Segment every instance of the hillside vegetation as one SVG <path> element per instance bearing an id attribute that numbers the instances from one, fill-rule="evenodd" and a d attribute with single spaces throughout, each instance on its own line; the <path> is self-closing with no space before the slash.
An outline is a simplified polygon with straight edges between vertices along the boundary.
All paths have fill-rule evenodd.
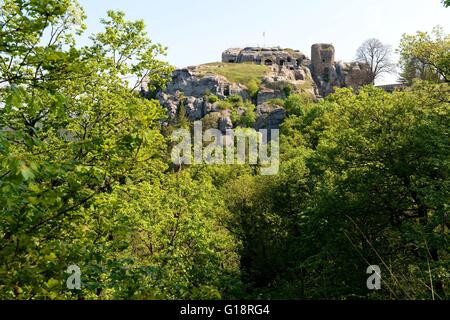
<path id="1" fill-rule="evenodd" d="M 165 47 L 149 40 L 143 21 L 127 21 L 123 12 L 108 11 L 101 32 L 91 35 L 92 43 L 82 46 L 75 42 L 84 29 L 84 12 L 74 0 L 3 0 L 0 17 L 0 299 L 337 299 L 372 299 L 447 300 L 450 296 L 450 135 L 449 36 L 422 34 L 404 36 L 400 54 L 409 71 L 425 66 L 437 76 L 417 78 L 417 72 L 406 72 L 413 85 L 392 94 L 370 85 L 357 91 L 342 87 L 318 102 L 309 95 L 294 94 L 269 102 L 284 107 L 287 116 L 281 126 L 279 173 L 271 176 L 260 175 L 260 165 L 176 165 L 171 159 L 174 130 L 194 128 L 181 105 L 172 123 L 158 101 L 145 98 L 126 81 L 137 78 L 134 88 L 140 88 L 145 77 L 154 92 L 164 88 L 173 71 L 167 63 L 154 57 L 165 55 Z M 239 95 L 220 100 L 211 95 L 203 97 L 222 108 L 205 116 L 205 127 L 217 127 L 221 113 L 228 109 L 243 127 L 255 124 L 254 105 Z M 214 64 L 202 65 L 203 72 L 221 74 L 235 82 L 247 83 L 260 80 L 267 68 L 251 64 Z M 381 290 L 369 290 L 367 268 L 373 265 L 379 266 L 382 275 Z M 68 270 L 80 270 L 80 287 L 67 286 Z"/>

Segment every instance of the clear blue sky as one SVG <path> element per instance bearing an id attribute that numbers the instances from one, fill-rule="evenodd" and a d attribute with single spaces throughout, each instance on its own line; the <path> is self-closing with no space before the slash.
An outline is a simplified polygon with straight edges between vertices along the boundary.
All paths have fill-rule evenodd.
<path id="1" fill-rule="evenodd" d="M 149 35 L 153 41 L 169 47 L 167 59 L 175 67 L 182 67 L 220 60 L 222 50 L 231 47 L 242 47 L 264 44 L 263 32 L 267 33 L 265 45 L 288 47 L 301 50 L 309 56 L 311 44 L 322 42 L 331 43 L 336 47 L 336 60 L 352 61 L 357 48 L 365 39 L 374 37 L 396 48 L 403 33 L 414 33 L 418 30 L 428 31 L 437 25 L 443 26 L 446 32 L 450 32 L 450 8 L 445 9 L 439 0 L 286 0 L 279 1 L 261 0 L 185 0 L 79 0 L 87 15 L 88 34 L 102 30 L 98 19 L 105 16 L 107 10 L 111 9 L 124 11 L 129 19 L 144 19 Z M 394 76 L 386 78 L 383 82 L 391 82 L 395 80 Z"/>

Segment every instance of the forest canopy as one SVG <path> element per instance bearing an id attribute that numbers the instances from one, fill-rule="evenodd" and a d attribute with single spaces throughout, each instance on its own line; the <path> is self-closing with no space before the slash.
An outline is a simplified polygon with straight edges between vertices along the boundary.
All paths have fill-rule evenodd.
<path id="1" fill-rule="evenodd" d="M 257 165 L 211 166 L 206 165 L 177 167 L 170 162 L 171 130 L 192 126 L 182 114 L 169 127 L 162 125 L 166 113 L 157 100 L 142 97 L 137 90 L 145 82 L 155 92 L 163 88 L 170 78 L 173 68 L 163 60 L 167 48 L 149 40 L 143 21 L 128 21 L 122 12 L 110 11 L 102 21 L 104 30 L 90 36 L 91 44 L 82 46 L 76 43 L 77 36 L 85 30 L 83 9 L 73 0 L 3 0 L 0 14 L 0 299 L 419 299 L 448 299 L 450 294 L 449 228 L 450 152 L 449 144 L 450 104 L 448 36 L 437 30 L 433 37 L 426 33 L 405 36 L 400 49 L 408 88 L 390 93 L 370 85 L 355 91 L 344 87 L 318 102 L 301 95 L 290 95 L 283 103 L 288 115 L 281 127 L 280 172 L 274 176 L 258 176 Z M 382 290 L 368 291 L 366 268 L 378 264 L 383 272 Z M 67 267 L 76 264 L 82 272 L 82 287 L 77 290 L 67 290 Z M 251 103 L 239 101 L 247 108 L 243 124 L 250 126 L 255 122 Z M 427 76 L 417 77 L 417 60 L 427 65 Z"/>

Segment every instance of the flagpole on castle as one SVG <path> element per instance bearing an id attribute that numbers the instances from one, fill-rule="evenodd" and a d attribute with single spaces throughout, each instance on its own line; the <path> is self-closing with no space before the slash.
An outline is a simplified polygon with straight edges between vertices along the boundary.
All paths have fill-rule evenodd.
<path id="1" fill-rule="evenodd" d="M 263 35 L 263 47 L 266 47 L 266 42 L 265 35 L 266 37 L 266 33 L 264 30 Z"/>

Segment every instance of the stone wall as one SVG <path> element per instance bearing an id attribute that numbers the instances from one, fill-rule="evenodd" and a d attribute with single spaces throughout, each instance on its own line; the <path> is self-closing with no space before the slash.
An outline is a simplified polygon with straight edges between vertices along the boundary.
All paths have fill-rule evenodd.
<path id="1" fill-rule="evenodd" d="M 335 62 L 335 48 L 330 44 L 314 44 L 311 48 L 311 72 L 319 90 L 320 95 L 324 97 L 334 91 L 334 87 L 349 87 L 356 89 L 366 84 L 370 83 L 370 71 L 368 65 L 356 62 L 351 63 Z"/>
<path id="2" fill-rule="evenodd" d="M 314 75 L 320 76 L 328 72 L 327 71 L 335 65 L 335 48 L 330 44 L 314 44 L 311 48 L 311 70 Z"/>
<path id="3" fill-rule="evenodd" d="M 271 48 L 249 47 L 241 49 L 237 48 L 233 48 L 225 50 L 222 55 L 222 62 L 229 63 L 253 63 L 279 67 L 278 72 L 282 81 L 286 80 L 286 70 L 291 70 L 295 80 L 308 80 L 302 75 L 310 74 L 316 86 L 312 91 L 317 93 L 317 97 L 324 97 L 333 92 L 335 87 L 351 87 L 355 89 L 370 82 L 370 79 L 368 66 L 360 63 L 350 63 L 336 62 L 335 57 L 335 49 L 332 44 L 318 43 L 311 46 L 311 60 L 304 54 L 298 50 L 286 49 L 282 49 L 278 47 Z M 265 96 L 271 96 L 271 93 L 266 92 Z M 275 92 L 273 96 L 280 96 L 280 94 Z M 267 101 L 264 97 L 259 101 Z"/>
<path id="4" fill-rule="evenodd" d="M 286 98 L 287 90 L 291 93 L 306 93 L 317 99 L 333 92 L 335 87 L 351 87 L 355 89 L 369 82 L 369 69 L 367 65 L 355 62 L 351 63 L 335 62 L 335 48 L 330 44 L 312 44 L 311 51 L 311 61 L 306 55 L 299 51 L 290 49 L 249 47 L 245 48 L 232 48 L 225 50 L 222 54 L 222 63 L 254 63 L 268 66 L 267 70 L 261 80 L 258 95 L 251 101 L 257 105 L 257 119 L 256 128 L 277 128 L 285 116 L 284 110 L 280 107 L 273 109 L 269 108 L 273 99 Z M 172 79 L 164 91 L 158 93 L 157 98 L 166 109 L 169 118 L 174 119 L 183 105 L 187 116 L 191 121 L 199 120 L 208 115 L 221 111 L 218 102 L 210 102 L 206 94 L 213 94 L 222 100 L 231 95 L 239 95 L 246 99 L 250 99 L 248 90 L 243 84 L 231 82 L 223 76 L 215 74 L 205 74 L 201 72 L 201 68 L 196 66 L 175 70 L 172 75 Z M 221 118 L 221 129 L 232 125 L 229 117 L 222 113 Z"/>
<path id="5" fill-rule="evenodd" d="M 225 50 L 222 54 L 222 62 L 227 63 L 251 63 L 267 65 L 274 65 L 290 67 L 294 68 L 302 65 L 307 58 L 305 54 L 297 50 L 287 49 L 282 49 L 278 47 L 270 48 L 252 47 L 248 47 L 243 49 L 233 48 Z"/>

